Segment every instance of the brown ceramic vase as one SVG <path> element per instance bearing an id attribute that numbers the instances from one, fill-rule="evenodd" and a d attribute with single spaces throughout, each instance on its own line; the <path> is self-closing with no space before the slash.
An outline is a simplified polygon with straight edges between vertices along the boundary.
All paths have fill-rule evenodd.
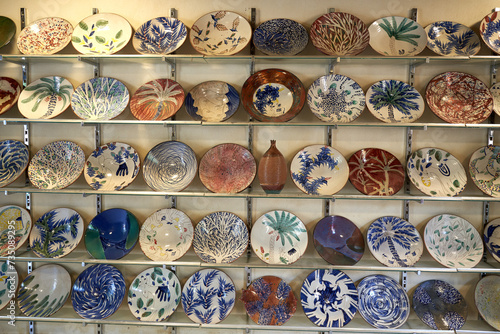
<path id="1" fill-rule="evenodd" d="M 269 194 L 275 194 L 280 193 L 286 183 L 287 173 L 287 165 L 284 157 L 280 151 L 276 148 L 276 140 L 271 140 L 271 146 L 264 154 L 258 166 L 258 176 L 260 184 L 264 191 Z"/>

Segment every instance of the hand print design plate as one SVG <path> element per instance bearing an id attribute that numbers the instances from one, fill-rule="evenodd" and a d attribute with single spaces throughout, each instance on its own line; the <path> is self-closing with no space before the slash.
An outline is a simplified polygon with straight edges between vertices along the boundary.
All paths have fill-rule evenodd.
<path id="1" fill-rule="evenodd" d="M 481 20 L 479 28 L 481 38 L 488 47 L 497 54 L 500 53 L 500 19 L 497 11 L 493 11 L 493 12 L 487 15 Z"/>
<path id="2" fill-rule="evenodd" d="M 255 30 L 253 34 L 253 43 L 258 50 L 267 55 L 280 56 L 292 56 L 297 54 L 304 50 L 308 42 L 308 34 L 306 29 L 299 23 L 293 20 L 282 18 L 277 18 L 266 21 L 260 24 Z"/>
<path id="3" fill-rule="evenodd" d="M 20 33 L 17 39 L 17 47 L 22 54 L 31 54 L 36 55 L 49 54 L 54 54 L 62 50 L 69 44 L 73 30 L 71 23 L 64 19 L 57 17 L 48 17 L 37 20 L 26 26 Z"/>
<path id="4" fill-rule="evenodd" d="M 483 239 L 486 247 L 490 253 L 497 262 L 500 262 L 500 217 L 489 222 L 484 228 L 483 235 Z"/>
<path id="5" fill-rule="evenodd" d="M 462 24 L 450 21 L 438 21 L 428 25 L 425 29 L 427 37 L 427 47 L 439 55 L 444 56 L 472 56 L 478 53 L 481 47 L 480 38 L 472 29 Z"/>
<path id="6" fill-rule="evenodd" d="M 9 264 L 6 262 L 0 262 L 0 310 L 6 307 L 14 296 L 11 292 L 17 291 L 19 277 L 13 263 L 11 261 Z"/>
<path id="7" fill-rule="evenodd" d="M 493 197 L 500 197 L 500 181 L 499 177 L 500 169 L 500 146 L 490 145 L 488 146 L 484 146 L 472 153 L 469 163 L 469 173 L 475 185 L 484 193 Z"/>
<path id="8" fill-rule="evenodd" d="M 475 288 L 475 305 L 481 316 L 488 324 L 497 330 L 500 330 L 500 296 L 498 292 L 500 289 L 500 276 L 496 275 L 489 275 L 480 279 Z"/>
<path id="9" fill-rule="evenodd" d="M 21 92 L 21 85 L 14 79 L 9 77 L 1 76 L 0 79 L 0 115 L 10 110 L 16 103 Z"/>
<path id="10" fill-rule="evenodd" d="M 206 81 L 195 86 L 187 95 L 185 101 L 185 106 L 188 113 L 194 120 L 206 122 L 223 122 L 232 116 L 237 110 L 239 105 L 240 99 L 237 91 L 234 87 L 227 83 L 222 81 Z"/>
<path id="11" fill-rule="evenodd" d="M 167 55 L 177 50 L 184 42 L 187 36 L 187 29 L 183 22 L 173 17 L 157 17 L 142 24 L 135 32 L 132 40 L 134 49 L 141 54 L 152 54 Z"/>
<path id="12" fill-rule="evenodd" d="M 0 206 L 0 256 L 7 257 L 11 251 L 16 251 L 28 240 L 32 226 L 31 216 L 27 210 L 15 205 Z M 11 233 L 12 229 L 8 229 L 12 224 L 14 221 L 14 234 Z"/>
<path id="13" fill-rule="evenodd" d="M 16 26 L 14 22 L 14 21 L 9 18 L 4 16 L 0 16 L 0 48 L 10 43 L 16 32 Z"/>
<path id="14" fill-rule="evenodd" d="M 377 20 L 370 25 L 368 29 L 370 37 L 369 43 L 372 48 L 381 55 L 394 57 L 395 56 L 415 56 L 425 49 L 427 42 L 426 32 L 422 26 L 409 18 L 397 16 L 388 16 Z"/>
<path id="15" fill-rule="evenodd" d="M 13 182 L 23 174 L 29 162 L 29 151 L 25 144 L 19 141 L 7 139 L 0 141 L 0 188 L 5 186 Z"/>

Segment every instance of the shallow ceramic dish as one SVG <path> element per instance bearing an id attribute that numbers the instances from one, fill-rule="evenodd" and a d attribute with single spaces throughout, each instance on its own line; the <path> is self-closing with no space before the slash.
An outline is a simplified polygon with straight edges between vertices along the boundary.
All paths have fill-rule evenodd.
<path id="1" fill-rule="evenodd" d="M 62 189 L 73 183 L 80 175 L 84 168 L 85 160 L 85 156 L 81 147 L 74 143 L 69 141 L 56 141 L 43 146 L 33 157 L 28 166 L 28 176 L 31 183 L 36 187 L 40 189 Z"/>
<path id="2" fill-rule="evenodd" d="M 20 52 L 24 54 L 54 54 L 65 48 L 70 42 L 73 31 L 73 27 L 67 20 L 57 17 L 46 17 L 38 20 L 26 26 L 20 33 L 17 39 L 17 46 Z"/>
<path id="3" fill-rule="evenodd" d="M 240 100 L 237 90 L 234 87 L 227 83 L 222 81 L 206 81 L 195 86 L 187 95 L 185 101 L 185 106 L 188 113 L 194 120 L 208 122 L 221 122 L 226 120 L 234 114 L 238 108 Z"/>
<path id="4" fill-rule="evenodd" d="M 347 182 L 349 175 L 349 167 L 347 162 L 340 152 L 329 146 L 323 145 L 312 145 L 304 148 L 295 155 L 290 166 L 292 180 L 299 189 L 308 194 L 313 195 L 331 195 L 341 190 Z"/>
<path id="5" fill-rule="evenodd" d="M 173 272 L 167 269 L 160 267 L 155 267 L 144 270 L 136 276 L 129 288 L 128 293 L 128 305 L 131 312 L 138 320 L 145 321 L 162 321 L 170 317 L 176 309 L 181 299 L 181 285 L 179 280 Z"/>
<path id="6" fill-rule="evenodd" d="M 200 162 L 199 171 L 199 176 L 201 181 L 208 190 L 217 193 L 238 193 L 245 189 L 251 184 L 255 177 L 257 169 L 255 159 L 250 151 L 241 145 L 230 143 L 226 143 L 215 146 L 205 153 Z"/>
<path id="7" fill-rule="evenodd" d="M 83 220 L 79 213 L 74 210 L 67 208 L 59 208 L 48 211 L 35 222 L 30 235 L 30 248 L 38 257 L 45 258 L 60 258 L 65 256 L 75 249 L 78 245 L 82 237 L 85 228 Z"/>
<path id="8" fill-rule="evenodd" d="M 58 76 L 50 76 L 46 77 L 43 77 L 29 84 L 21 93 L 18 100 L 18 109 L 23 116 L 30 119 L 48 119 L 53 118 L 61 114 L 68 108 L 71 102 L 71 97 L 74 91 L 72 84 L 65 78 Z"/>
<path id="9" fill-rule="evenodd" d="M 2 47 L 8 44 L 16 33 L 16 26 L 14 22 L 9 18 L 4 16 L 0 16 L 0 47 Z"/>
<path id="10" fill-rule="evenodd" d="M 470 222 L 460 217 L 448 214 L 444 214 L 433 217 L 426 225 L 424 235 L 425 246 L 432 257 L 441 264 L 450 268 L 471 268 L 477 265 L 482 259 L 484 250 L 482 238 L 478 232 Z"/>
<path id="11" fill-rule="evenodd" d="M 407 165 L 407 174 L 413 184 L 422 192 L 427 195 L 434 196 L 456 196 L 462 192 L 465 187 L 467 182 L 467 178 L 465 170 L 460 161 L 448 152 L 437 148 L 423 148 L 417 150 L 410 155 Z"/>
<path id="12" fill-rule="evenodd" d="M 500 262 L 500 218 L 498 218 L 489 222 L 484 228 L 483 235 L 483 239 L 486 247 L 490 253 L 496 261 Z"/>
<path id="13" fill-rule="evenodd" d="M 184 90 L 180 84 L 173 80 L 169 79 L 156 79 L 143 84 L 132 96 L 130 100 L 130 110 L 134 117 L 140 120 L 164 120 L 175 115 L 182 106 L 185 96 Z"/>
<path id="14" fill-rule="evenodd" d="M 301 289 L 300 296 L 302 307 L 307 317 L 315 324 L 322 327 L 340 328 L 346 325 L 351 321 L 358 309 L 358 293 L 354 284 L 350 277 L 340 270 L 332 269 L 317 269 L 308 275 L 304 281 Z"/>
<path id="15" fill-rule="evenodd" d="M 236 294 L 234 284 L 230 277 L 222 271 L 215 269 L 203 269 L 190 276 L 184 285 L 181 298 L 183 309 L 186 314 L 193 322 L 201 324 L 217 324 L 226 318 L 234 307 Z"/>
<path id="16" fill-rule="evenodd" d="M 500 289 L 500 276 L 494 275 L 490 275 L 482 278 L 477 284 L 475 290 L 475 304 L 482 318 L 491 326 L 500 331 L 500 295 L 498 292 Z"/>
<path id="17" fill-rule="evenodd" d="M 290 319 L 296 311 L 297 301 L 290 285 L 280 278 L 276 276 L 264 276 L 255 280 L 249 285 L 247 289 L 243 289 L 241 299 L 244 304 L 247 313 L 253 321 L 259 325 L 282 325 Z"/>
<path id="18" fill-rule="evenodd" d="M 424 249 L 423 241 L 417 229 L 412 224 L 405 220 L 397 217 L 389 216 L 385 216 L 377 219 L 369 226 L 367 233 L 367 242 L 370 252 L 378 261 L 387 266 L 392 267 L 409 267 L 414 265 L 420 258 Z"/>
<path id="19" fill-rule="evenodd" d="M 85 246 L 90 255 L 96 259 L 110 259 L 114 260 L 122 258 L 130 252 L 137 242 L 140 228 L 137 220 L 135 216 L 127 210 L 118 208 L 112 208 L 104 211 L 94 217 L 89 224 L 85 233 Z"/>
<path id="20" fill-rule="evenodd" d="M 248 229 L 244 221 L 233 213 L 220 211 L 212 213 L 204 217 L 196 226 L 194 230 L 193 244 L 193 248 L 195 252 L 202 261 L 209 263 L 230 263 L 236 260 L 247 250 L 249 239 Z"/>
<path id="21" fill-rule="evenodd" d="M 490 92 L 492 96 L 493 100 L 493 110 L 496 114 L 500 116 L 500 83 L 494 83 L 490 88 Z"/>
<path id="22" fill-rule="evenodd" d="M 74 310 L 80 316 L 85 319 L 93 319 L 98 320 L 106 318 L 115 313 L 120 306 L 125 296 L 126 289 L 124 277 L 120 271 L 111 265 L 103 264 L 98 264 L 87 267 L 84 271 L 79 274 L 74 283 L 72 289 L 71 299 Z"/>
<path id="23" fill-rule="evenodd" d="M 228 11 L 215 11 L 204 15 L 196 20 L 190 30 L 189 37 L 192 45 L 196 51 L 204 55 L 233 55 L 243 50 L 250 41 L 252 34 L 252 28 L 246 19 L 240 15 L 236 13 Z"/>
<path id="24" fill-rule="evenodd" d="M 157 54 L 164 55 L 172 53 L 182 45 L 186 39 L 187 35 L 187 29 L 183 22 L 173 17 L 158 17 L 147 21 L 138 28 L 134 34 L 132 40 L 134 49 L 141 54 Z"/>
<path id="25" fill-rule="evenodd" d="M 22 175 L 28 165 L 29 159 L 29 151 L 25 144 L 16 140 L 2 140 L 0 143 L 0 188 L 5 186 L 13 182 L 21 175 Z"/>
<path id="26" fill-rule="evenodd" d="M 436 330 L 456 330 L 461 328 L 465 323 L 467 316 L 467 304 L 465 300 L 458 290 L 448 283 L 440 280 L 429 280 L 418 285 L 413 294 L 413 308 L 417 315 L 423 323 Z"/>
<path id="27" fill-rule="evenodd" d="M 0 77 L 0 114 L 4 113 L 11 109 L 16 103 L 21 92 L 21 87 L 19 83 L 15 79 L 8 77 Z"/>
<path id="28" fill-rule="evenodd" d="M 297 54 L 304 50 L 308 42 L 308 34 L 306 29 L 299 23 L 293 20 L 282 18 L 275 18 L 261 23 L 255 30 L 253 34 L 253 43 L 257 49 L 267 55 L 280 56 L 292 56 Z"/>
<path id="29" fill-rule="evenodd" d="M 498 12 L 494 11 L 483 18 L 480 23 L 479 29 L 481 38 L 484 42 L 490 49 L 496 53 L 500 53 L 500 30 L 499 26 L 500 19 L 498 16 Z"/>
<path id="30" fill-rule="evenodd" d="M 32 271 L 23 281 L 20 286 L 17 297 L 18 306 L 23 313 L 29 317 L 49 317 L 58 311 L 64 305 L 70 294 L 71 288 L 71 277 L 64 267 L 54 264 L 46 264 Z"/>
<path id="31" fill-rule="evenodd" d="M 363 278 L 357 287 L 359 298 L 359 311 L 361 315 L 371 326 L 381 329 L 395 329 L 401 327 L 407 320 L 410 314 L 410 301 L 405 291 L 397 281 L 385 275 L 371 275 Z"/>
<path id="32" fill-rule="evenodd" d="M 366 94 L 366 105 L 373 116 L 382 121 L 388 123 L 400 123 L 413 122 L 422 116 L 425 108 L 425 104 L 423 99 L 419 92 L 413 87 L 401 81 L 395 80 L 382 80 L 373 84 L 368 90 Z"/>
<path id="33" fill-rule="evenodd" d="M 315 80 L 309 88 L 307 95 L 307 101 L 310 108 L 314 115 L 322 121 L 334 123 L 346 123 L 351 122 L 357 118 L 363 112 L 365 105 L 365 95 L 359 84 L 350 78 L 346 76 L 338 74 L 329 74 L 321 77 Z"/>
<path id="34" fill-rule="evenodd" d="M 78 117 L 87 120 L 109 120 L 120 115 L 127 106 L 130 98 L 129 93 L 125 85 L 121 82 L 115 79 L 107 77 L 97 77 L 87 81 L 78 86 L 72 95 L 71 102 L 72 109 Z"/>
<path id="35" fill-rule="evenodd" d="M 470 28 L 462 24 L 450 21 L 438 21 L 428 25 L 425 29 L 427 38 L 427 47 L 439 55 L 444 56 L 472 56 L 478 53 L 481 47 L 479 36 Z"/>
<path id="36" fill-rule="evenodd" d="M 128 21 L 124 18 L 118 15 L 110 13 L 102 13 L 93 15 L 87 17 L 78 23 L 74 30 L 71 38 L 74 48 L 79 52 L 83 54 L 98 54 L 107 55 L 115 53 L 125 47 L 132 35 L 132 29 Z"/>
<path id="37" fill-rule="evenodd" d="M 18 249 L 28 240 L 32 226 L 31 216 L 27 210 L 18 206 L 12 205 L 8 205 L 6 206 L 0 207 L 0 256 L 5 257 L 12 254 L 12 252 Z M 14 234 L 12 235 L 12 227 L 10 230 L 9 227 L 14 221 Z M 15 240 L 13 244 L 11 240 Z M 11 239 L 13 235 L 14 239 Z"/>
<path id="38" fill-rule="evenodd" d="M 194 151 L 187 145 L 181 142 L 173 141 L 166 141 L 158 144 L 149 151 L 144 160 L 143 167 L 143 176 L 148 186 L 157 191 L 179 192 L 186 188 L 192 181 L 196 175 L 197 169 L 197 160 Z"/>
<path id="39" fill-rule="evenodd" d="M 489 117 L 493 109 L 493 98 L 487 86 L 480 80 L 476 77 L 466 73 L 458 72 L 445 72 L 433 78 L 428 84 L 426 90 L 426 97 L 427 103 L 432 111 L 440 118 L 446 122 L 451 123 L 481 123 Z"/>
<path id="40" fill-rule="evenodd" d="M 0 310 L 6 307 L 14 296 L 14 293 L 10 293 L 16 291 L 17 291 L 18 283 L 18 275 L 13 263 L 11 261 L 9 264 L 6 262 L 0 262 Z"/>
<path id="41" fill-rule="evenodd" d="M 374 21 L 368 28 L 370 38 L 369 45 L 377 52 L 385 56 L 415 56 L 424 50 L 427 44 L 426 32 L 422 26 L 416 22 L 408 18 L 396 16 L 388 16 Z"/>
<path id="42" fill-rule="evenodd" d="M 500 146 L 491 145 L 487 146 L 484 146 L 472 153 L 469 163 L 469 173 L 474 183 L 481 191 L 490 196 L 495 197 L 500 197 L 500 181 L 499 177 L 500 169 Z"/>

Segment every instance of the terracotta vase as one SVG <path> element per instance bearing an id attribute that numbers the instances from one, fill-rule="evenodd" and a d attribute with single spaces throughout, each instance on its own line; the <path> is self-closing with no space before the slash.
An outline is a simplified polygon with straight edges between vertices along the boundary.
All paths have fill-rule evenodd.
<path id="1" fill-rule="evenodd" d="M 264 154 L 258 166 L 258 176 L 260 184 L 264 191 L 269 194 L 277 194 L 282 190 L 286 182 L 287 174 L 287 165 L 284 157 L 276 146 L 276 140 L 271 140 L 271 146 Z"/>

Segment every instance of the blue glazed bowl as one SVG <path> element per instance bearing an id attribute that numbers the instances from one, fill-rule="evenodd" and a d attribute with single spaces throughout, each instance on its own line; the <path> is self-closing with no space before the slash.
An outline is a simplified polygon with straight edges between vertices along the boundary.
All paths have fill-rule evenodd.
<path id="1" fill-rule="evenodd" d="M 288 19 L 280 18 L 266 21 L 259 25 L 254 32 L 253 37 L 253 43 L 257 49 L 267 55 L 284 56 L 291 56 L 300 53 L 307 46 L 308 40 L 308 34 L 306 29 L 302 25 L 295 21 Z"/>

